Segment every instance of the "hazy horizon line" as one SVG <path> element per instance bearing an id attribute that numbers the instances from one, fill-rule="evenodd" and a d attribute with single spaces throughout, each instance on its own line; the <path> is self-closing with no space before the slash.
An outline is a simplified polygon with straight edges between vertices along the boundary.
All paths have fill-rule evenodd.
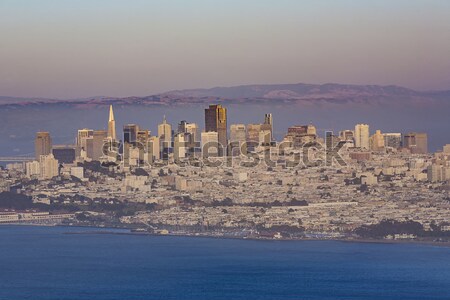
<path id="1" fill-rule="evenodd" d="M 292 82 L 290 83 L 250 83 L 231 85 L 217 85 L 209 87 L 176 88 L 159 92 L 148 93 L 139 95 L 135 94 L 123 95 L 110 95 L 106 94 L 102 95 L 85 96 L 71 97 L 68 98 L 64 97 L 31 96 L 0 95 L 1 98 L 27 99 L 27 98 L 34 99 L 57 100 L 79 100 L 96 98 L 103 97 L 118 98 L 141 97 L 145 97 L 159 95 L 174 92 L 201 90 L 209 90 L 219 88 L 232 88 L 254 86 L 264 86 L 287 85 L 315 85 L 319 86 L 330 85 L 355 86 L 390 87 L 402 88 L 416 92 L 441 92 L 450 91 L 450 87 L 447 89 L 417 89 L 395 84 L 373 84 L 369 83 L 365 84 L 348 83 L 328 82 L 322 83 Z"/>

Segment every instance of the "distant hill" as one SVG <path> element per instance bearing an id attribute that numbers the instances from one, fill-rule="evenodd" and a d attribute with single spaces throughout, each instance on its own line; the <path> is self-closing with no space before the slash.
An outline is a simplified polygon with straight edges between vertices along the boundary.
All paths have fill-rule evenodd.
<path id="1" fill-rule="evenodd" d="M 0 97 L 0 106 L 49 105 L 59 105 L 85 107 L 114 104 L 127 105 L 176 105 L 205 104 L 213 102 L 224 103 L 290 103 L 294 102 L 309 103 L 331 103 L 340 104 L 344 103 L 367 104 L 378 104 L 393 103 L 397 104 L 418 103 L 431 103 L 435 101 L 450 101 L 450 91 L 417 91 L 393 85 L 386 86 L 372 85 L 322 84 L 299 84 L 281 84 L 247 85 L 228 87 L 216 87 L 208 89 L 192 89 L 171 91 L 160 94 L 141 97 L 136 96 L 128 97 L 114 97 L 100 96 L 81 99 L 67 100 L 36 98 Z"/>
<path id="2" fill-rule="evenodd" d="M 213 96 L 234 99 L 247 98 L 282 99 L 297 99 L 329 97 L 354 96 L 393 95 L 415 95 L 418 93 L 412 90 L 396 86 L 359 85 L 329 84 L 322 84 L 324 85 L 298 83 L 298 84 L 247 85 L 230 87 L 216 87 L 208 89 L 194 89 L 171 91 L 162 95 L 167 95 L 183 97 L 204 97 Z"/>

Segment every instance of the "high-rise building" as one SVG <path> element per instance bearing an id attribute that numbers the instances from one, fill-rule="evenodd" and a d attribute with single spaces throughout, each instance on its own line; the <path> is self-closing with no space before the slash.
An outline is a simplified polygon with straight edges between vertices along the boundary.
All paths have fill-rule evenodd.
<path id="1" fill-rule="evenodd" d="M 151 135 L 151 134 L 150 130 L 146 130 L 142 129 L 137 132 L 137 142 L 138 142 L 144 146 L 146 145 Z"/>
<path id="2" fill-rule="evenodd" d="M 137 141 L 137 137 L 139 130 L 139 126 L 136 124 L 128 124 L 123 126 L 124 143 L 128 143 L 129 144 L 134 143 Z"/>
<path id="3" fill-rule="evenodd" d="M 151 136 L 149 139 L 148 147 L 147 149 L 148 161 L 151 162 L 161 159 L 160 150 L 160 138 L 156 136 Z"/>
<path id="4" fill-rule="evenodd" d="M 331 151 L 334 147 L 338 140 L 336 136 L 334 135 L 333 131 L 326 131 L 325 134 L 325 146 L 327 151 Z"/>
<path id="5" fill-rule="evenodd" d="M 136 165 L 140 162 L 144 160 L 144 147 L 138 144 L 138 133 L 140 130 L 138 124 L 128 124 L 123 126 L 123 144 L 122 157 L 124 162 L 130 165 Z"/>
<path id="6" fill-rule="evenodd" d="M 368 150 L 370 149 L 369 136 L 369 125 L 365 124 L 357 124 L 355 127 L 354 135 L 355 143 L 355 147 Z"/>
<path id="7" fill-rule="evenodd" d="M 273 117 L 271 113 L 267 113 L 266 115 L 265 113 L 264 124 L 264 125 L 268 125 L 269 127 L 271 138 L 272 140 L 273 138 Z M 262 129 L 265 130 L 265 129 L 266 128 Z"/>
<path id="8" fill-rule="evenodd" d="M 285 137 L 285 141 L 289 141 L 294 148 L 299 147 L 300 147 L 305 144 L 312 143 L 316 142 L 317 138 L 317 131 L 315 126 L 310 124 L 308 125 L 296 125 L 288 128 L 288 131 Z"/>
<path id="9" fill-rule="evenodd" d="M 354 131 L 352 130 L 343 130 L 339 132 L 339 137 L 341 141 L 352 141 L 353 143 L 354 135 Z"/>
<path id="10" fill-rule="evenodd" d="M 162 123 L 158 125 L 158 136 L 160 139 L 160 143 L 162 144 L 164 143 L 167 148 L 171 147 L 172 137 L 172 126 L 168 123 L 167 122 L 165 115 Z"/>
<path id="11" fill-rule="evenodd" d="M 89 151 L 86 149 L 88 148 L 87 145 L 89 139 L 92 139 L 93 135 L 93 131 L 94 130 L 85 128 L 83 129 L 78 130 L 77 137 L 77 146 L 79 150 L 79 151 L 84 150 L 85 152 Z"/>
<path id="12" fill-rule="evenodd" d="M 246 136 L 247 142 L 249 142 L 258 143 L 259 139 L 259 134 L 261 130 L 261 124 L 248 124 L 247 127 L 247 132 Z"/>
<path id="13" fill-rule="evenodd" d="M 194 148 L 197 146 L 197 141 L 198 143 L 200 142 L 199 129 L 198 125 L 195 123 L 187 123 L 185 126 L 185 134 L 187 134 L 188 135 L 187 140 L 189 148 L 193 149 Z"/>
<path id="14" fill-rule="evenodd" d="M 373 151 L 383 151 L 385 148 L 384 137 L 381 132 L 380 130 L 376 130 L 375 134 L 371 136 L 370 141 L 370 149 Z"/>
<path id="15" fill-rule="evenodd" d="M 93 155 L 94 151 L 94 148 L 93 137 L 89 137 L 91 138 L 86 139 L 86 154 L 84 158 L 86 159 L 87 158 L 91 160 L 92 160 Z"/>
<path id="16" fill-rule="evenodd" d="M 389 147 L 391 148 L 398 149 L 402 147 L 402 137 L 401 133 L 384 133 L 383 135 L 384 139 L 385 147 Z"/>
<path id="17" fill-rule="evenodd" d="M 186 138 L 186 134 L 184 133 L 179 133 L 175 136 L 174 141 L 174 159 L 177 161 L 186 158 L 188 152 L 187 150 L 186 143 L 187 145 Z"/>
<path id="18" fill-rule="evenodd" d="M 149 140 L 151 136 L 151 134 L 150 130 L 148 130 L 140 129 L 137 133 L 137 142 L 136 146 L 139 153 L 139 158 L 141 162 L 145 162 L 146 160 L 148 163 L 148 157 L 149 157 L 147 154 L 147 160 L 145 154 L 146 153 L 148 154 L 149 149 Z"/>
<path id="19" fill-rule="evenodd" d="M 246 154 L 247 152 L 247 142 L 246 144 L 247 137 L 246 126 L 243 124 L 232 124 L 230 127 L 230 154 L 233 156 L 238 156 L 241 154 Z"/>
<path id="20" fill-rule="evenodd" d="M 107 138 L 111 140 L 114 141 L 116 140 L 116 132 L 115 121 L 114 117 L 113 108 L 111 104 L 110 106 L 109 115 Z"/>
<path id="21" fill-rule="evenodd" d="M 94 130 L 93 134 L 92 143 L 92 150 L 88 148 L 88 155 L 92 160 L 97 161 L 104 155 L 103 149 L 105 144 L 106 144 L 109 139 L 107 135 L 107 131 L 103 130 Z"/>
<path id="22" fill-rule="evenodd" d="M 39 160 L 41 155 L 47 155 L 51 153 L 52 145 L 52 140 L 50 136 L 49 132 L 37 132 L 35 140 L 35 156 L 37 160 Z"/>
<path id="23" fill-rule="evenodd" d="M 259 133 L 258 141 L 260 146 L 270 146 L 271 142 L 271 131 L 269 130 L 261 130 Z"/>
<path id="24" fill-rule="evenodd" d="M 163 121 L 162 123 L 158 125 L 158 136 L 160 140 L 160 144 L 162 156 L 162 159 L 167 160 L 169 156 L 169 154 L 172 150 L 172 128 L 171 124 L 167 123 L 166 117 L 164 115 Z"/>
<path id="25" fill-rule="evenodd" d="M 447 145 L 444 145 L 443 149 L 443 153 L 448 154 L 450 154 L 450 144 L 445 144 Z"/>
<path id="26" fill-rule="evenodd" d="M 30 162 L 26 162 L 25 168 L 26 170 L 26 175 L 28 178 L 40 176 L 40 162 L 38 161 L 32 161 Z"/>
<path id="27" fill-rule="evenodd" d="M 177 133 L 185 133 L 186 131 L 186 125 L 189 123 L 185 120 L 182 120 L 178 125 L 178 129 Z"/>
<path id="28" fill-rule="evenodd" d="M 237 141 L 244 142 L 246 141 L 246 126 L 243 124 L 232 124 L 230 127 L 230 141 L 233 142 Z"/>
<path id="29" fill-rule="evenodd" d="M 39 160 L 40 170 L 40 179 L 50 179 L 54 177 L 59 175 L 59 166 L 58 162 L 59 161 L 54 158 L 53 154 L 48 154 L 50 155 L 44 155 L 40 156 L 40 162 Z"/>
<path id="30" fill-rule="evenodd" d="M 197 124 L 195 123 L 189 123 L 185 125 L 185 133 L 187 133 L 191 135 L 192 139 L 194 142 L 198 142 L 200 141 L 199 132 L 199 128 Z"/>
<path id="31" fill-rule="evenodd" d="M 219 155 L 218 132 L 212 131 L 208 132 L 202 132 L 201 135 L 201 145 L 202 153 L 203 157 L 215 156 Z"/>
<path id="32" fill-rule="evenodd" d="M 219 151 L 219 155 L 221 156 L 226 154 L 227 142 L 227 113 L 226 109 L 220 105 L 210 105 L 209 108 L 205 109 L 205 132 L 218 132 L 218 141 L 220 145 Z"/>
<path id="33" fill-rule="evenodd" d="M 270 124 L 260 124 L 260 131 L 265 131 L 267 133 L 268 131 L 268 134 L 267 139 L 268 137 L 271 142 L 273 139 L 272 131 L 271 126 Z"/>
<path id="34" fill-rule="evenodd" d="M 182 133 L 184 134 L 184 138 L 186 145 L 186 150 L 189 155 L 194 155 L 196 151 L 196 147 L 198 147 L 197 142 L 200 142 L 200 137 L 198 131 L 198 125 L 194 123 L 190 123 L 184 120 L 178 124 L 178 133 Z"/>
<path id="35" fill-rule="evenodd" d="M 404 135 L 404 147 L 409 149 L 413 154 L 424 154 L 428 153 L 427 133 L 421 133 L 413 132 Z"/>

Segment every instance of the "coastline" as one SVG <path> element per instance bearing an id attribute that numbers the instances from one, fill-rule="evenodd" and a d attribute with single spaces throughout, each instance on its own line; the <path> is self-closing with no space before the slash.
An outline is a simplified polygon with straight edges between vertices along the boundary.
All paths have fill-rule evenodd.
<path id="1" fill-rule="evenodd" d="M 252 237 L 243 237 L 228 235 L 219 235 L 200 233 L 185 233 L 170 232 L 166 234 L 162 234 L 147 232 L 132 231 L 133 228 L 128 227 L 98 226 L 91 226 L 59 224 L 49 224 L 10 223 L 6 224 L 0 224 L 0 226 L 22 226 L 45 227 L 77 228 L 84 229 L 100 229 L 100 231 L 86 231 L 64 232 L 63 234 L 73 235 L 92 234 L 121 235 L 146 236 L 157 237 L 187 237 L 192 238 L 227 239 L 241 240 L 260 241 L 300 242 L 303 241 L 331 241 L 349 243 L 385 244 L 410 244 L 446 247 L 450 248 L 450 241 L 446 241 L 442 242 L 412 239 L 398 240 L 379 239 L 359 238 L 311 238 L 307 237 L 303 238 L 284 238 Z M 123 230 L 123 232 L 119 232 L 119 230 Z"/>

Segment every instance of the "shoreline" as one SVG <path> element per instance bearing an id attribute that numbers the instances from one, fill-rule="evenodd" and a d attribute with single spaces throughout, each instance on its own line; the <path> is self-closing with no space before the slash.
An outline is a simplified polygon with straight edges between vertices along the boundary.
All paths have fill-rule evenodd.
<path id="1" fill-rule="evenodd" d="M 446 247 L 450 248 L 450 241 L 438 242 L 439 241 L 416 240 L 413 239 L 405 240 L 371 239 L 367 238 L 292 238 L 279 238 L 257 237 L 242 237 L 227 235 L 202 234 L 176 233 L 161 234 L 148 232 L 133 232 L 131 227 L 115 227 L 107 226 L 103 227 L 97 226 L 68 225 L 52 224 L 25 224 L 27 223 L 17 224 L 9 223 L 7 224 L 0 224 L 0 226 L 22 226 L 45 227 L 77 228 L 99 229 L 102 231 L 90 231 L 68 232 L 64 232 L 63 234 L 75 235 L 82 234 L 96 234 L 119 235 L 147 236 L 158 237 L 180 237 L 199 238 L 222 239 L 247 240 L 254 241 L 273 241 L 290 242 L 313 241 L 331 241 L 349 243 L 383 244 L 417 244 L 433 246 Z M 122 230 L 125 232 L 118 232 L 118 230 Z M 117 232 L 112 231 L 117 229 Z"/>

